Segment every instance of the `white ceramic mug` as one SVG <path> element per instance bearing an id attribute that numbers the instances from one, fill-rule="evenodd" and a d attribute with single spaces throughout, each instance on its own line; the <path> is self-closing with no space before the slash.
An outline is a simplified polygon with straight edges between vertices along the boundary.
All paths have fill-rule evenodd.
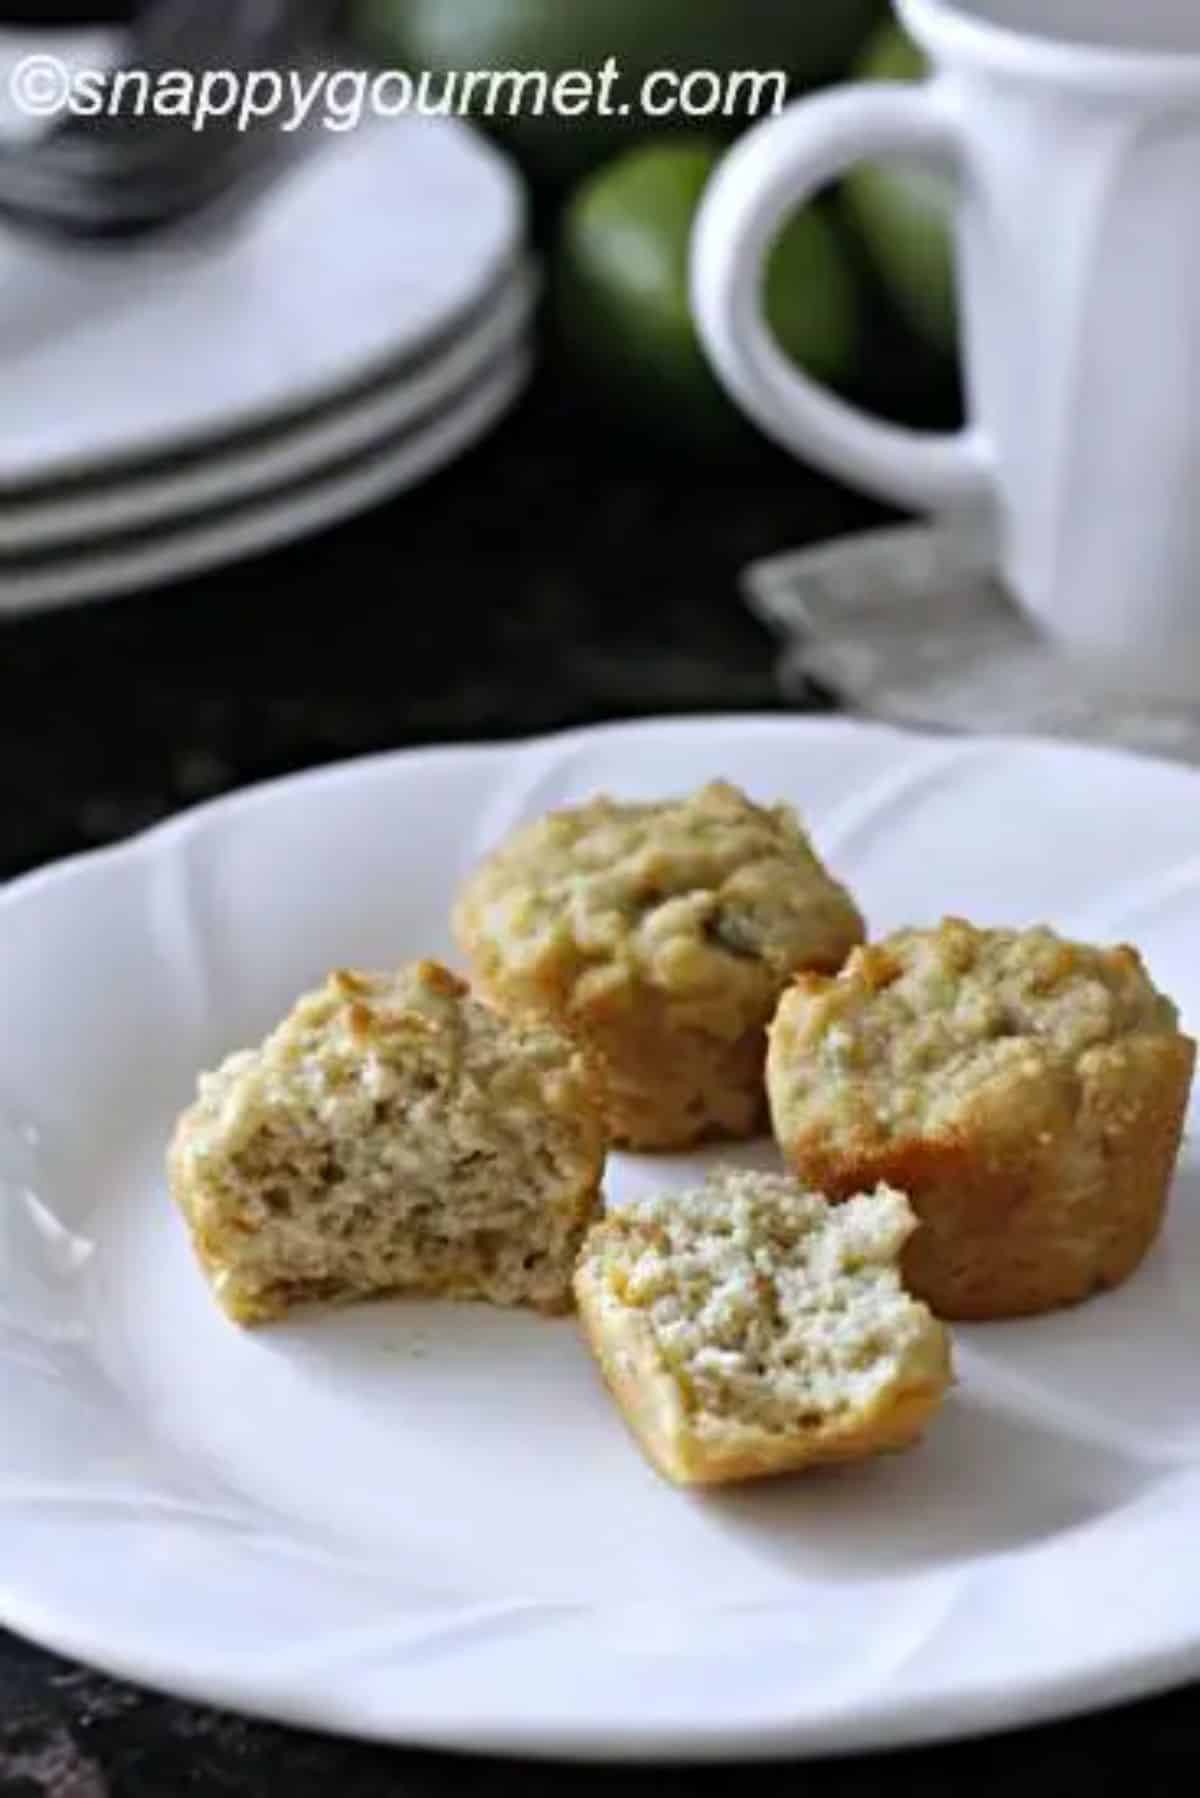
<path id="1" fill-rule="evenodd" d="M 927 84 L 845 86 L 802 101 L 744 138 L 723 162 L 706 195 L 693 242 L 693 299 L 700 332 L 723 381 L 766 430 L 793 451 L 894 502 L 935 513 L 982 506 L 996 531 L 998 563 L 1020 602 L 1054 639 L 1108 676 L 1162 694 L 1200 701 L 1200 0 L 895 0 L 902 21 L 932 61 Z M 935 159 L 957 170 L 956 243 L 970 426 L 956 435 L 921 434 L 870 419 L 798 373 L 771 338 L 760 305 L 763 257 L 787 216 L 852 162 L 896 154 Z"/>

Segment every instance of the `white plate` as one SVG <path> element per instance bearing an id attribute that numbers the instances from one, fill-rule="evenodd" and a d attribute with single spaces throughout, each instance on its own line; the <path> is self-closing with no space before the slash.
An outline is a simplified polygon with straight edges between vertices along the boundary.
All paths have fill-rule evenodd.
<path id="1" fill-rule="evenodd" d="M 96 486 L 79 487 L 5 507 L 3 551 L 12 556 L 78 549 L 85 540 L 173 524 L 192 515 L 298 481 L 414 426 L 472 383 L 502 352 L 512 349 L 528 324 L 537 292 L 532 268 L 522 265 L 507 274 L 469 329 L 450 339 L 440 353 L 371 384 L 351 397 L 247 439 L 220 439 L 175 469 L 145 471 Z"/>
<path id="2" fill-rule="evenodd" d="M 423 356 L 484 297 L 520 250 L 524 229 L 523 191 L 508 161 L 458 121 L 411 117 L 372 122 L 326 141 L 233 225 L 223 219 L 117 246 L 42 241 L 0 228 L 0 382 L 5 396 L 0 428 L 0 491 L 16 492 L 69 475 L 94 476 L 115 464 L 155 456 L 317 403 L 400 358 Z"/>
<path id="3" fill-rule="evenodd" d="M 449 952 L 445 911 L 458 878 L 515 820 L 602 789 L 633 797 L 681 790 L 715 773 L 801 805 L 877 930 L 955 910 L 985 922 L 1049 920 L 1095 938 L 1133 937 L 1194 1028 L 1200 1021 L 1198 775 L 1114 754 L 1020 741 L 936 742 L 842 721 L 709 719 L 620 726 L 520 747 L 430 750 L 345 765 L 208 806 L 129 845 L 53 868 L 0 894 L 0 1095 L 7 1117 L 0 1309 L 4 1428 L 0 1436 L 0 1617 L 37 1640 L 153 1685 L 292 1721 L 394 1740 L 584 1757 L 773 1755 L 898 1744 L 1028 1721 L 1136 1694 L 1200 1671 L 1200 1167 L 1188 1148 L 1164 1239 L 1127 1287 L 1066 1314 L 958 1331 L 960 1385 L 920 1448 L 874 1465 L 701 1498 L 666 1487 L 633 1450 L 570 1323 L 456 1305 L 386 1303 L 240 1334 L 215 1311 L 163 1190 L 162 1147 L 200 1067 L 257 1036 L 328 966 Z M 613 1160 L 609 1199 L 698 1171 L 700 1157 Z"/>
<path id="4" fill-rule="evenodd" d="M 270 492 L 234 511 L 150 532 L 133 540 L 97 545 L 23 570 L 0 569 L 0 616 L 93 599 L 102 599 L 174 581 L 274 548 L 328 527 L 403 491 L 443 467 L 485 435 L 515 401 L 528 378 L 532 356 L 518 343 L 494 358 L 453 403 L 440 409 L 429 423 L 398 434 L 303 484 Z"/>

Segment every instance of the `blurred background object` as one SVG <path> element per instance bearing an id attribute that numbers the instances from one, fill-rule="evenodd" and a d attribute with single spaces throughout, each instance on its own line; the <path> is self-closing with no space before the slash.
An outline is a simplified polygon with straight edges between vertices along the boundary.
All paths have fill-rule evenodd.
<path id="1" fill-rule="evenodd" d="M 486 119 L 478 122 L 511 146 L 532 189 L 538 234 L 553 262 L 546 338 L 557 372 L 590 408 L 631 439 L 645 435 L 685 456 L 726 464 L 754 457 L 756 433 L 725 397 L 698 346 L 686 300 L 686 264 L 691 221 L 723 142 L 756 122 L 739 114 L 698 122 L 680 111 L 665 120 L 646 118 L 634 106 L 626 117 Z M 822 0 L 783 7 L 771 0 L 717 0 L 701 9 L 684 0 L 602 0 L 569 9 L 552 0 L 348 0 L 348 39 L 374 57 L 412 69 L 595 68 L 614 56 L 626 95 L 652 69 L 785 69 L 792 96 L 838 78 L 920 79 L 920 56 L 879 0 Z M 785 349 L 819 378 L 906 422 L 945 424 L 958 416 L 952 281 L 944 180 L 925 168 L 868 166 L 787 229 L 771 268 L 768 310 Z"/>
<path id="2" fill-rule="evenodd" d="M 51 27 L 77 25 L 93 25 L 98 22 L 113 24 L 126 22 L 134 17 L 143 0 L 4 0 L 0 7 L 0 28 L 7 26 Z"/>
<path id="3" fill-rule="evenodd" d="M 356 132 L 307 130 L 308 152 L 326 172 L 279 166 L 250 197 L 249 216 L 162 234 L 148 248 L 60 254 L 30 216 L 0 227 L 0 351 L 18 383 L 0 440 L 0 481 L 15 507 L 0 525 L 0 602 L 14 608 L 132 585 L 135 563 L 120 555 L 122 533 L 201 527 L 215 555 L 225 506 L 284 497 L 319 470 L 319 444 L 372 448 L 366 418 L 412 418 L 396 391 L 401 364 L 415 358 L 410 291 L 446 217 L 445 264 L 457 255 L 446 194 L 427 170 L 413 180 L 412 146 L 470 130 L 447 119 L 364 120 Z M 648 118 L 634 103 L 610 117 L 535 115 L 477 121 L 511 151 L 530 195 L 531 238 L 550 266 L 539 337 L 549 368 L 591 423 L 633 453 L 643 441 L 696 463 L 753 468 L 771 453 L 720 389 L 696 341 L 687 301 L 687 251 L 695 209 L 727 138 L 755 122 L 744 116 Z M 325 66 L 420 71 L 597 69 L 613 57 L 626 96 L 653 70 L 785 70 L 791 94 L 837 78 L 920 79 L 920 58 L 876 0 L 711 0 L 600 0 L 570 9 L 550 0 L 341 0 L 335 41 L 321 35 L 329 0 L 143 0 L 8 7 L 0 24 L 40 20 L 56 45 L 59 25 L 134 24 L 121 54 L 136 61 L 139 40 L 168 54 L 182 31 L 192 65 L 259 41 Z M 937 174 L 898 166 L 864 169 L 787 226 L 771 260 L 766 307 L 785 350 L 820 379 L 911 423 L 943 423 L 956 410 L 953 307 L 945 190 Z M 137 171 L 113 167 L 102 196 L 136 212 L 141 179 L 169 219 L 170 161 L 149 118 L 98 133 L 73 120 L 36 147 L 47 166 L 65 148 L 141 157 Z M 356 329 L 346 270 L 361 261 L 372 351 L 359 359 L 355 386 L 315 373 Z M 231 556 L 330 521 L 337 507 L 290 503 L 259 531 L 251 513 L 228 538 Z M 218 183 L 231 134 L 175 133 L 190 175 Z M 202 565 L 199 543 L 136 545 L 146 580 Z M 304 408 L 336 398 L 360 416 L 331 433 Z M 353 178 L 357 138 L 371 139 L 376 186 Z M 246 411 L 288 440 L 241 445 Z M 382 475 L 343 487 L 367 505 L 390 491 Z M 155 363 L 168 312 L 178 383 Z M 255 304 L 242 308 L 230 294 L 254 269 Z M 394 232 L 395 262 L 381 285 L 379 246 Z M 463 190 L 452 197 L 459 218 L 488 204 Z M 101 545 L 108 559 L 90 575 L 81 563 Z M 253 402 L 265 370 L 272 373 L 270 401 Z M 14 157 L 0 151 L 0 202 Z M 254 134 L 266 146 L 281 136 L 268 120 Z M 297 365 L 290 389 L 277 370 L 290 357 Z M 512 227 L 510 265 L 524 237 Z M 204 444 L 210 466 L 192 467 Z"/>
<path id="4" fill-rule="evenodd" d="M 598 69 L 609 55 L 617 59 L 624 91 L 631 92 L 653 71 L 784 69 L 796 92 L 845 74 L 871 25 L 884 11 L 882 0 L 701 0 L 486 0 L 349 0 L 350 31 L 382 60 L 409 68 L 441 71 L 481 69 L 539 69 L 552 76 L 570 68 Z M 634 109 L 627 116 L 532 117 L 493 120 L 487 125 L 509 140 L 531 179 L 551 186 L 575 179 L 635 138 L 657 135 L 658 124 Z M 730 136 L 749 121 L 737 115 L 725 122 Z"/>
<path id="5" fill-rule="evenodd" d="M 235 184 L 218 205 L 145 215 L 139 232 L 96 241 L 31 206 L 0 222 L 0 349 L 7 405 L 0 431 L 0 610 L 13 612 L 161 584 L 316 531 L 422 480 L 489 430 L 517 396 L 528 375 L 535 282 L 528 262 L 524 186 L 506 158 L 455 119 L 365 117 L 356 130 L 282 135 L 275 120 L 257 122 L 259 141 L 289 146 L 269 180 Z M 328 45 L 296 35 L 326 15 L 324 0 L 227 0 L 245 29 L 216 40 L 210 0 L 174 0 L 143 12 L 120 57 L 133 70 L 150 47 L 169 69 L 172 53 L 232 58 L 330 57 Z M 131 157 L 160 177 L 175 153 L 132 116 L 119 140 L 90 141 L 84 119 L 60 154 L 82 168 L 80 205 L 98 178 L 125 205 L 140 178 Z M 208 156 L 223 160 L 236 135 L 211 144 L 207 132 L 172 141 L 202 184 Z M 58 144 L 13 149 L 13 165 L 56 157 Z M 0 157 L 0 214 L 7 168 Z"/>
<path id="6" fill-rule="evenodd" d="M 718 383 L 697 339 L 688 298 L 688 252 L 693 221 L 702 193 L 721 155 L 720 143 L 681 134 L 633 148 L 582 181 L 565 210 L 557 252 L 555 321 L 560 340 L 580 381 L 624 413 L 634 428 L 651 431 L 687 454 L 742 449 L 748 426 Z M 836 230 L 823 211 L 814 209 L 793 218 L 777 243 L 768 268 L 766 308 L 777 337 L 789 355 L 820 379 L 835 385 L 849 381 L 857 367 L 860 303 L 853 271 Z"/>
<path id="7" fill-rule="evenodd" d="M 984 535 L 930 522 L 877 529 L 763 559 L 744 570 L 741 583 L 749 605 L 781 643 L 779 675 L 783 691 L 804 705 L 815 692 L 830 695 L 848 712 L 904 727 L 940 733 L 1055 737 L 1128 749 L 1200 765 L 1200 707 L 1088 688 L 1071 659 L 1048 642 L 1013 602 L 995 570 L 995 556 Z"/>
<path id="8" fill-rule="evenodd" d="M 206 207 L 252 202 L 308 144 L 308 134 L 281 132 L 277 120 L 256 116 L 245 120 L 230 111 L 206 120 L 202 133 L 181 109 L 111 113 L 101 104 L 93 115 L 78 116 L 68 109 L 48 118 L 40 131 L 16 145 L 0 146 L 0 216 L 33 231 L 58 231 L 68 236 L 97 237 L 164 228 Z M 334 0 L 158 0 L 137 10 L 109 78 L 115 84 L 123 68 L 139 79 L 168 75 L 200 82 L 215 68 L 226 78 L 247 81 L 258 69 L 278 72 L 281 79 L 304 67 L 316 44 L 323 42 Z M 117 88 L 97 91 L 97 103 Z"/>
<path id="9" fill-rule="evenodd" d="M 753 119 L 623 118 L 364 119 L 358 130 L 314 130 L 311 149 L 243 209 L 129 240 L 87 245 L 0 223 L 0 616 L 142 591 L 163 611 L 127 607 L 85 627 L 78 613 L 8 638 L 9 722 L 58 761 L 64 752 L 42 710 L 24 711 L 52 657 L 55 695 L 72 692 L 81 744 L 105 737 L 105 756 L 81 755 L 79 782 L 111 763 L 110 798 L 87 800 L 87 826 L 71 823 L 71 778 L 44 811 L 10 808 L 23 822 L 13 860 L 101 839 L 204 790 L 174 778 L 176 731 L 201 739 L 183 760 L 256 775 L 420 735 L 543 728 L 581 716 L 773 699 L 770 647 L 737 609 L 736 577 L 748 562 L 888 515 L 779 453 L 730 405 L 700 352 L 687 305 L 685 272 L 692 217 L 725 142 Z M 343 0 L 333 36 L 311 50 L 329 73 L 491 67 L 559 70 L 618 61 L 625 95 L 647 70 L 786 69 L 791 93 L 866 72 L 919 78 L 920 66 L 877 0 L 588 0 Z M 772 261 L 767 306 L 788 353 L 823 380 L 910 423 L 950 423 L 958 410 L 944 225 L 926 170 L 866 170 L 787 226 Z M 129 23 L 152 18 L 159 0 L 0 0 L 0 64 L 29 49 L 100 45 L 127 56 Z M 382 672 L 402 653 L 419 695 L 384 677 L 378 697 L 348 696 L 329 664 L 305 661 L 334 589 Z M 134 713 L 105 706 L 103 690 L 120 693 L 134 638 L 143 672 Z M 77 690 L 72 672 L 85 628 L 104 682 Z M 233 632 L 240 647 L 228 698 L 219 643 Z M 395 496 L 463 458 L 463 468 L 404 500 Z M 250 673 L 252 615 L 267 659 L 260 677 Z M 158 715 L 149 697 L 148 671 L 175 699 Z M 243 748 L 206 746 L 226 718 Z M 548 657 L 561 665 L 560 686 L 534 675 Z M 466 453 L 515 409 L 492 448 Z M 149 738 L 128 735 L 133 719 L 154 715 Z M 293 678 L 308 697 L 271 700 Z M 210 17 L 208 0 L 169 0 Z"/>
<path id="10" fill-rule="evenodd" d="M 844 181 L 848 211 L 878 269 L 910 323 L 938 351 L 952 358 L 957 344 L 951 239 L 952 183 L 943 170 L 897 163 L 861 164 Z M 856 67 L 856 78 L 867 81 L 916 81 L 924 78 L 928 69 L 922 52 L 897 23 L 888 22 L 870 40 Z"/>

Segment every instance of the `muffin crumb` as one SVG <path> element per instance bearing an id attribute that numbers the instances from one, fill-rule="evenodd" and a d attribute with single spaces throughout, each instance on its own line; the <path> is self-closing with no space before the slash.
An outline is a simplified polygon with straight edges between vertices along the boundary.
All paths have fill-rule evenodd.
<path id="1" fill-rule="evenodd" d="M 905 1195 L 883 1187 L 836 1206 L 785 1177 L 723 1169 L 696 1190 L 636 1199 L 591 1228 L 575 1276 L 581 1318 L 606 1379 L 649 1458 L 666 1476 L 680 1483 L 716 1483 L 861 1457 L 910 1444 L 939 1403 L 950 1380 L 949 1338 L 925 1306 L 904 1292 L 897 1269 L 900 1252 L 916 1225 Z"/>
<path id="2" fill-rule="evenodd" d="M 581 1058 L 564 1037 L 546 1026 L 508 1023 L 468 997 L 464 983 L 434 962 L 420 962 L 389 975 L 338 970 L 319 991 L 306 995 L 259 1049 L 238 1052 L 200 1080 L 197 1100 L 179 1121 L 169 1155 L 170 1184 L 219 1302 L 236 1321 L 247 1323 L 278 1317 L 302 1302 L 337 1302 L 386 1292 L 441 1294 L 558 1311 L 570 1308 L 572 1267 L 582 1234 L 597 1205 L 604 1154 L 603 1126 Z"/>

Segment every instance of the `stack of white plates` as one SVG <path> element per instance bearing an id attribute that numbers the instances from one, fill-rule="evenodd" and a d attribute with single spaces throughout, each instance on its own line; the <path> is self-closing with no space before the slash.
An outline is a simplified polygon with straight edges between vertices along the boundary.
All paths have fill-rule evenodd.
<path id="1" fill-rule="evenodd" d="M 131 244 L 63 244 L 5 232 L 0 239 L 0 611 L 9 612 L 109 595 L 176 579 L 314 531 L 412 485 L 477 440 L 514 400 L 527 374 L 534 282 L 526 250 L 523 193 L 507 162 L 467 127 L 449 120 L 414 118 L 371 123 L 322 144 L 254 206 L 238 216 Z"/>

